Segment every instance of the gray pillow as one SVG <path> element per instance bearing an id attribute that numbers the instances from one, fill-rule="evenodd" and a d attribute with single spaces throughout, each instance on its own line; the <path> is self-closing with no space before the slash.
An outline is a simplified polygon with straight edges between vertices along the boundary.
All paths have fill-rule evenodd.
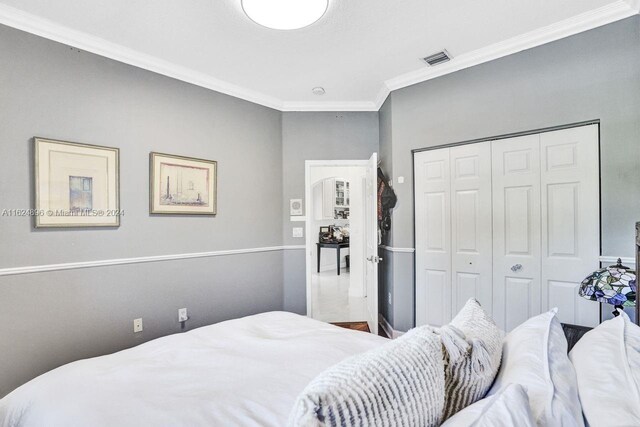
<path id="1" fill-rule="evenodd" d="M 323 372 L 313 380 L 298 397 L 289 419 L 289 426 L 301 427 L 324 426 L 436 426 L 440 424 L 444 405 L 444 365 L 440 339 L 428 326 L 411 330 L 401 337 L 373 350 L 349 358 Z"/>
<path id="2" fill-rule="evenodd" d="M 491 386 L 499 370 L 502 354 L 502 345 L 504 334 L 497 326 L 491 317 L 486 313 L 475 299 L 470 299 L 463 308 L 449 324 L 441 328 L 433 328 L 441 335 L 445 364 L 445 406 L 443 416 L 444 421 L 464 408 L 485 397 Z"/>

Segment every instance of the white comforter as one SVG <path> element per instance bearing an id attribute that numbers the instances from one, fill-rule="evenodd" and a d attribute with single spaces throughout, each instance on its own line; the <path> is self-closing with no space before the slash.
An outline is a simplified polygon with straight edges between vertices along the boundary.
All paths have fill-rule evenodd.
<path id="1" fill-rule="evenodd" d="M 162 338 L 110 355 L 71 363 L 41 376 L 22 386 L 0 401 L 0 425 L 15 427 L 173 426 L 284 426 L 297 395 L 318 373 L 348 356 L 371 349 L 385 342 L 384 338 L 361 332 L 343 329 L 298 315 L 281 312 L 271 312 L 229 321 Z"/>

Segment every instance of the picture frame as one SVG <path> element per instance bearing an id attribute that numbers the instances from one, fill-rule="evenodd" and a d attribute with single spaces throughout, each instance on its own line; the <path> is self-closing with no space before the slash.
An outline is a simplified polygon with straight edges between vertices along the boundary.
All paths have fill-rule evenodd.
<path id="1" fill-rule="evenodd" d="M 35 204 L 34 215 L 36 228 L 114 227 L 119 227 L 121 216 L 119 194 L 119 148 L 34 137 L 34 168 Z"/>
<path id="2" fill-rule="evenodd" d="M 303 214 L 303 206 L 302 199 L 290 199 L 290 216 L 302 216 Z"/>
<path id="3" fill-rule="evenodd" d="M 149 208 L 151 214 L 182 215 L 208 215 L 212 216 L 217 214 L 217 161 L 155 152 L 150 152 L 150 175 L 149 181 L 150 191 L 150 203 Z"/>

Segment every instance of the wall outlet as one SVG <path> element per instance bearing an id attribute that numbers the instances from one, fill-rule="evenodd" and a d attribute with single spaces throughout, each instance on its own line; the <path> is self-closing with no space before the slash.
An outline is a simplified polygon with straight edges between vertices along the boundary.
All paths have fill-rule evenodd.
<path id="1" fill-rule="evenodd" d="M 134 333 L 141 332 L 143 331 L 143 319 L 141 318 L 137 318 L 139 319 L 134 319 L 133 323 L 134 327 Z"/>
<path id="2" fill-rule="evenodd" d="M 293 229 L 292 236 L 295 238 L 300 238 L 304 237 L 304 229 L 301 227 L 294 227 Z"/>
<path id="3" fill-rule="evenodd" d="M 388 292 L 388 305 L 392 305 L 392 296 L 391 292 Z"/>
<path id="4" fill-rule="evenodd" d="M 184 322 L 188 320 L 187 308 L 182 308 L 178 310 L 178 321 L 180 322 Z"/>

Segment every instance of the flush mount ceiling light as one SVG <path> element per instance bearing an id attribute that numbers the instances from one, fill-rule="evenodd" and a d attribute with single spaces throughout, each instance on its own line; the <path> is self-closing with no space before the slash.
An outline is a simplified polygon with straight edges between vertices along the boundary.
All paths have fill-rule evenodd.
<path id="1" fill-rule="evenodd" d="M 258 24 L 270 28 L 280 30 L 290 30 L 299 29 L 311 25 L 320 19 L 325 13 L 328 7 L 328 0 L 241 0 L 242 6 L 245 13 L 249 18 Z"/>

